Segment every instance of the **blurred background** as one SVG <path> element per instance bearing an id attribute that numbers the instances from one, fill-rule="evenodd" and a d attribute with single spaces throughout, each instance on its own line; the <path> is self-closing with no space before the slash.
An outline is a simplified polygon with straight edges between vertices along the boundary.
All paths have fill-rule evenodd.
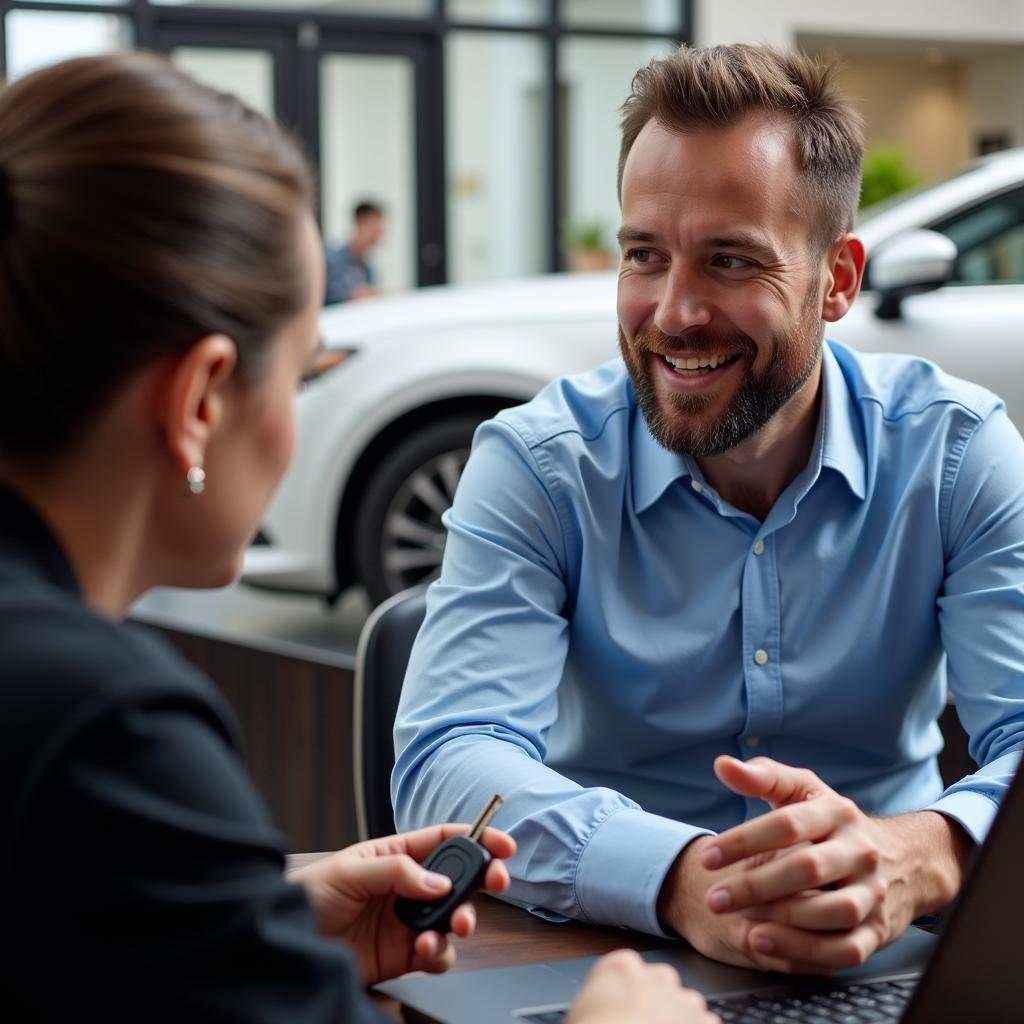
<path id="1" fill-rule="evenodd" d="M 858 228 L 872 253 L 866 292 L 839 326 L 839 339 L 863 348 L 914 352 L 1000 391 L 1019 426 L 1024 425 L 1024 353 L 1018 341 L 1024 300 L 1024 151 L 1005 154 L 963 173 L 973 157 L 1024 145 L 1024 0 L 861 0 L 856 5 L 807 0 L 30 0 L 0 0 L 0 70 L 9 80 L 65 57 L 136 47 L 165 52 L 185 70 L 277 117 L 299 137 L 319 177 L 318 213 L 329 253 L 385 297 L 329 305 L 320 320 L 328 359 L 298 397 L 299 443 L 296 458 L 246 556 L 245 583 L 214 592 L 157 590 L 135 605 L 132 617 L 161 630 L 223 688 L 244 725 L 251 769 L 294 849 L 327 849 L 355 839 L 360 713 L 355 693 L 360 633 L 374 604 L 437 573 L 446 540 L 442 515 L 450 503 L 477 423 L 502 407 L 526 400 L 549 379 L 597 364 L 615 355 L 616 178 L 619 110 L 637 68 L 681 44 L 769 43 L 841 60 L 843 86 L 865 115 L 868 146 L 861 203 L 876 209 Z M 968 756 L 951 711 L 942 719 L 954 757 Z M 353 208 L 367 201 L 380 211 L 361 234 Z M 911 187 L 944 178 L 951 180 L 915 195 Z"/>
<path id="2" fill-rule="evenodd" d="M 373 0 L 121 0 L 2 0 L 0 53 L 8 79 L 63 57 L 128 47 L 164 50 L 181 66 L 280 118 L 300 136 L 321 178 L 320 218 L 327 243 L 340 246 L 349 237 L 353 204 L 369 197 L 386 210 L 386 231 L 370 256 L 381 291 L 397 291 L 428 284 L 499 281 L 531 274 L 610 265 L 617 210 L 615 191 L 618 110 L 636 68 L 681 43 L 765 42 L 841 58 L 845 88 L 859 101 L 869 129 L 865 200 L 875 200 L 916 182 L 954 173 L 972 156 L 1024 143 L 1024 2 L 1015 0 L 864 0 L 854 5 L 807 0 Z"/>

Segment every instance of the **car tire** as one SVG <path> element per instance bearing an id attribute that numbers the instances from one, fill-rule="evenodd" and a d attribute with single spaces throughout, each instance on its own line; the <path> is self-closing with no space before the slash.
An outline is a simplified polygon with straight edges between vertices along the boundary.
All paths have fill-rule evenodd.
<path id="1" fill-rule="evenodd" d="M 468 455 L 473 434 L 483 416 L 461 415 L 433 422 L 394 446 L 368 480 L 356 513 L 353 558 L 357 577 L 374 605 L 405 588 L 434 579 L 439 572 L 446 534 L 440 518 L 450 505 Z"/>

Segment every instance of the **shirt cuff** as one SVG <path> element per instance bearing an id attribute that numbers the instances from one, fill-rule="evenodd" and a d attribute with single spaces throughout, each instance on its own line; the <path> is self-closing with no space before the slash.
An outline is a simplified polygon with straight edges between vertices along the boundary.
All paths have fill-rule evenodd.
<path id="1" fill-rule="evenodd" d="M 618 925 L 660 936 L 667 935 L 657 919 L 657 901 L 665 875 L 685 846 L 701 835 L 714 834 L 710 830 L 675 821 L 632 808 L 624 808 L 608 816 L 592 834 L 579 859 L 575 881 L 576 899 L 586 919 L 594 923 Z"/>
<path id="2" fill-rule="evenodd" d="M 985 839 L 998 810 L 997 804 L 990 798 L 979 793 L 966 791 L 955 791 L 944 795 L 924 809 L 940 813 L 958 822 L 977 844 L 981 844 Z"/>

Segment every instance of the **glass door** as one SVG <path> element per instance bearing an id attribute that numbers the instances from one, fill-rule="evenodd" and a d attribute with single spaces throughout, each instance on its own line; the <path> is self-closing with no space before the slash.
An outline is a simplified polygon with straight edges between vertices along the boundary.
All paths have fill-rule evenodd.
<path id="1" fill-rule="evenodd" d="M 352 235 L 354 206 L 367 201 L 384 209 L 383 235 L 367 256 L 380 291 L 396 291 L 445 281 L 445 254 L 441 90 L 429 40 L 324 30 L 312 19 L 276 26 L 221 25 L 206 18 L 202 23 L 179 22 L 159 27 L 156 46 L 201 81 L 236 94 L 257 109 L 276 117 L 299 136 L 317 173 L 321 224 L 326 245 L 344 245 Z"/>
<path id="2" fill-rule="evenodd" d="M 302 73 L 310 112 L 315 114 L 304 134 L 316 156 L 320 174 L 321 223 L 327 244 L 343 244 L 351 233 L 354 207 L 360 202 L 372 202 L 384 210 L 383 236 L 369 258 L 381 290 L 387 292 L 446 281 L 444 198 L 443 114 L 437 41 L 428 37 L 368 35 L 323 30 L 315 47 L 303 54 Z"/>
<path id="3" fill-rule="evenodd" d="M 374 268 L 376 286 L 383 292 L 410 289 L 418 284 L 417 243 L 415 64 L 407 55 L 339 52 L 325 52 L 318 56 L 320 198 L 323 234 L 327 245 L 344 245 L 352 235 L 354 210 L 359 203 L 371 203 L 383 209 L 382 232 L 379 242 L 367 253 L 367 262 Z"/>

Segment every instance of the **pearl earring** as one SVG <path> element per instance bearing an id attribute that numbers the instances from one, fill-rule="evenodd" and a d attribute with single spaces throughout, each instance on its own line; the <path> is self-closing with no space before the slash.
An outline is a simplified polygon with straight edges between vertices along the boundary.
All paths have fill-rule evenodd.
<path id="1" fill-rule="evenodd" d="M 195 465 L 189 468 L 186 475 L 187 486 L 190 493 L 194 495 L 201 495 L 205 490 L 206 482 L 206 475 L 204 470 L 201 466 Z"/>

